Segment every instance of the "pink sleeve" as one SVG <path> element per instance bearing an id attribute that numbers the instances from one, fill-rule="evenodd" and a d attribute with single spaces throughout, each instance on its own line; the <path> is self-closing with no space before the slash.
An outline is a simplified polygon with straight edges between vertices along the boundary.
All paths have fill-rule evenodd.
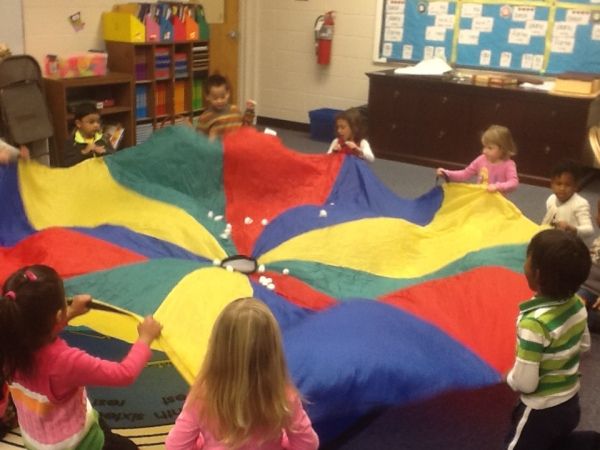
<path id="1" fill-rule="evenodd" d="M 138 340 L 131 348 L 126 357 L 120 362 L 114 362 L 95 357 L 79 349 L 67 346 L 60 354 L 50 375 L 50 385 L 55 397 L 60 398 L 72 391 L 75 387 L 88 385 L 111 386 L 127 386 L 137 379 L 151 355 L 151 351 L 147 344 Z"/>
<path id="2" fill-rule="evenodd" d="M 519 182 L 517 172 L 516 165 L 514 161 L 510 159 L 506 161 L 505 172 L 505 177 L 506 181 L 500 182 L 495 183 L 499 192 L 510 192 L 514 190 L 518 187 Z"/>
<path id="3" fill-rule="evenodd" d="M 181 450 L 202 449 L 204 445 L 204 438 L 202 433 L 197 415 L 192 408 L 188 407 L 186 403 L 169 433 L 165 442 L 165 446 L 167 450 Z"/>
<path id="4" fill-rule="evenodd" d="M 449 181 L 455 182 L 459 182 L 466 181 L 478 174 L 479 170 L 481 166 L 481 158 L 485 158 L 484 154 L 480 156 L 471 162 L 465 169 L 461 170 L 444 170 L 444 173 L 447 177 Z"/>
<path id="5" fill-rule="evenodd" d="M 294 400 L 292 422 L 289 428 L 285 430 L 287 441 L 287 448 L 291 450 L 314 450 L 318 448 L 319 444 L 319 440 L 317 435 L 313 428 L 309 417 L 304 409 L 300 399 L 297 395 Z"/>

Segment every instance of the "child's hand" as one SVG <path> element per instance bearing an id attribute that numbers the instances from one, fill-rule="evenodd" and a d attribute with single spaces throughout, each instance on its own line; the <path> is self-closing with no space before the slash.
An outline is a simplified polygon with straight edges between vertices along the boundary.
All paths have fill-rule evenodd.
<path id="1" fill-rule="evenodd" d="M 19 150 L 19 155 L 21 159 L 26 161 L 30 160 L 30 151 L 28 147 L 24 145 L 20 145 Z"/>
<path id="2" fill-rule="evenodd" d="M 444 169 L 442 168 L 437 168 L 436 171 L 436 176 L 443 177 L 441 176 L 445 176 Z"/>
<path id="3" fill-rule="evenodd" d="M 486 189 L 487 189 L 488 192 L 493 193 L 498 192 L 498 187 L 494 184 L 488 184 Z"/>
<path id="4" fill-rule="evenodd" d="M 85 155 L 86 155 L 95 150 L 96 146 L 94 143 L 89 143 L 91 144 L 87 144 L 87 146 L 81 150 L 81 153 Z"/>
<path id="5" fill-rule="evenodd" d="M 599 296 L 593 304 L 592 303 L 591 309 L 596 310 L 600 310 L 600 298 Z"/>
<path id="6" fill-rule="evenodd" d="M 147 316 L 142 323 L 138 325 L 138 329 L 139 339 L 149 345 L 160 335 L 162 329 L 162 325 L 151 316 Z"/>
<path id="7" fill-rule="evenodd" d="M 0 148 L 0 164 L 8 164 L 11 160 L 11 153 L 8 149 Z"/>
<path id="8" fill-rule="evenodd" d="M 570 232 L 576 233 L 577 229 L 568 224 L 567 222 L 563 221 L 557 221 L 555 222 L 554 223 L 554 227 L 557 229 L 565 231 Z"/>
<path id="9" fill-rule="evenodd" d="M 67 321 L 84 314 L 88 312 L 90 303 L 92 299 L 91 295 L 87 294 L 79 294 L 72 297 L 71 302 L 67 309 Z"/>
<path id="10" fill-rule="evenodd" d="M 103 146 L 95 146 L 94 151 L 96 154 L 100 155 L 104 155 L 106 152 L 106 148 Z"/>
<path id="11" fill-rule="evenodd" d="M 256 106 L 256 101 L 251 99 L 248 99 L 246 102 L 246 109 L 252 111 L 254 111 Z"/>

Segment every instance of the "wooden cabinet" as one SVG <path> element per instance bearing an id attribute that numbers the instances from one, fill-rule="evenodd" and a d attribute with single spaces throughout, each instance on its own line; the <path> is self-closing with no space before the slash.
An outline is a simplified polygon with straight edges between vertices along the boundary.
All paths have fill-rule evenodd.
<path id="1" fill-rule="evenodd" d="M 394 75 L 392 70 L 368 73 L 370 81 L 368 110 L 369 120 L 369 139 L 377 157 L 437 167 L 462 168 L 476 157 L 481 150 L 480 135 L 490 124 L 505 125 L 512 131 L 519 152 L 515 158 L 522 181 L 547 185 L 552 167 L 561 159 L 570 159 L 585 163 L 584 146 L 587 133 L 587 117 L 591 99 L 556 96 L 543 92 L 518 88 L 501 88 L 463 84 L 436 77 Z"/>
<path id="2" fill-rule="evenodd" d="M 191 120 L 200 114 L 203 108 L 202 82 L 208 75 L 209 53 L 208 42 L 195 41 L 173 42 L 133 43 L 106 41 L 106 49 L 108 53 L 108 66 L 110 70 L 128 73 L 133 75 L 135 86 L 136 143 L 142 143 L 154 129 L 186 118 Z"/>
<path id="3" fill-rule="evenodd" d="M 104 125 L 119 123 L 124 129 L 124 135 L 118 148 L 130 147 L 135 143 L 133 82 L 131 75 L 124 73 L 109 73 L 105 76 L 58 79 L 44 78 L 44 85 L 48 106 L 52 116 L 54 135 L 50 153 L 50 165 L 55 166 L 63 166 L 63 148 L 74 127 L 74 116 L 71 110 L 71 106 L 82 101 L 104 102 L 105 106 L 99 111 Z"/>

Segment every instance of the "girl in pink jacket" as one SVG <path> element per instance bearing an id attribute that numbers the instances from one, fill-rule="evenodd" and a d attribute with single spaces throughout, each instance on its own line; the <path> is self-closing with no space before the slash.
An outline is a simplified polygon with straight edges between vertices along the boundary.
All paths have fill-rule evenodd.
<path id="1" fill-rule="evenodd" d="M 519 183 L 515 162 L 510 158 L 516 154 L 516 147 L 509 129 L 499 125 L 492 125 L 482 134 L 482 154 L 473 161 L 463 170 L 450 170 L 439 168 L 435 171 L 437 176 L 444 176 L 448 181 L 463 182 L 477 175 L 477 182 L 485 186 L 488 192 L 496 192 L 507 193 L 516 189 Z"/>
<path id="2" fill-rule="evenodd" d="M 204 363 L 179 416 L 166 441 L 167 450 L 186 450 L 195 449 L 218 450 L 234 449 L 239 450 L 259 449 L 268 450 L 282 449 L 299 450 L 313 450 L 318 448 L 318 438 L 304 409 L 299 395 L 289 377 L 283 351 L 280 331 L 276 320 L 266 305 L 255 298 L 244 298 L 233 301 L 221 312 L 214 325 Z"/>
<path id="3" fill-rule="evenodd" d="M 122 362 L 113 362 L 94 357 L 83 351 L 70 346 L 57 335 L 70 319 L 87 312 L 92 298 L 88 295 L 76 295 L 70 305 L 67 304 L 62 280 L 55 270 L 47 266 L 33 265 L 19 270 L 10 276 L 4 284 L 0 301 L 0 368 L 9 384 L 11 395 L 17 410 L 18 421 L 26 449 L 63 450 L 88 450 L 136 448 L 135 444 L 127 439 L 111 432 L 98 417 L 98 413 L 93 409 L 86 394 L 85 385 L 123 386 L 130 384 L 136 379 L 151 356 L 150 344 L 161 332 L 161 325 L 149 316 L 138 327 L 139 338 Z"/>

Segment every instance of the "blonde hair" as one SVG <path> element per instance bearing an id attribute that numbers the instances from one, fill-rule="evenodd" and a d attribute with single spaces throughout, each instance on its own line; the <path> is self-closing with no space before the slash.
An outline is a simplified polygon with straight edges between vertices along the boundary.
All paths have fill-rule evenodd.
<path id="1" fill-rule="evenodd" d="M 508 159 L 517 154 L 517 149 L 510 130 L 506 127 L 498 125 L 492 125 L 482 134 L 482 141 L 483 145 L 497 145 L 503 152 L 503 159 Z"/>
<path id="2" fill-rule="evenodd" d="M 234 301 L 224 308 L 214 324 L 205 360 L 190 393 L 191 405 L 197 405 L 199 416 L 204 419 L 217 439 L 232 448 L 237 448 L 258 433 L 265 441 L 278 438 L 282 429 L 289 425 L 291 418 L 289 395 L 294 389 L 289 377 L 283 351 L 281 335 L 277 321 L 267 306 L 256 298 L 242 298 Z"/>

